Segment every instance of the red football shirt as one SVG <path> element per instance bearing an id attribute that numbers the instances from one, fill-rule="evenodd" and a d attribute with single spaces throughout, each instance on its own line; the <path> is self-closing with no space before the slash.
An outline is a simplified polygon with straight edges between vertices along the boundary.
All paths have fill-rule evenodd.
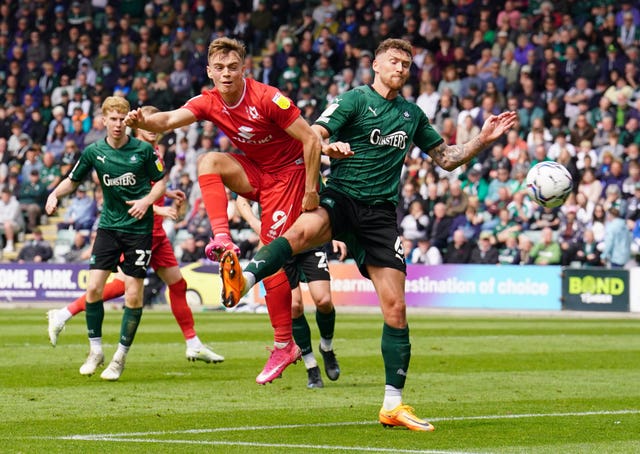
<path id="1" fill-rule="evenodd" d="M 164 232 L 163 225 L 164 217 L 159 215 L 154 214 L 154 218 L 153 235 L 166 235 L 165 230 Z M 155 205 L 162 207 L 165 205 L 165 195 L 163 195 L 155 201 L 154 204 Z M 155 150 L 156 156 L 164 167 L 164 162 L 163 158 L 159 154 L 157 148 Z M 152 187 L 155 183 L 153 181 L 151 185 Z"/>
<path id="2" fill-rule="evenodd" d="M 290 100 L 275 88 L 251 79 L 245 79 L 245 90 L 237 105 L 229 106 L 224 102 L 217 89 L 206 90 L 201 94 L 190 99 L 183 107 L 188 109 L 200 120 L 209 120 L 216 124 L 233 143 L 235 147 L 242 151 L 247 157 L 257 163 L 264 172 L 272 173 L 297 161 L 303 159 L 303 147 L 301 142 L 292 138 L 285 130 L 300 116 L 300 111 Z"/>

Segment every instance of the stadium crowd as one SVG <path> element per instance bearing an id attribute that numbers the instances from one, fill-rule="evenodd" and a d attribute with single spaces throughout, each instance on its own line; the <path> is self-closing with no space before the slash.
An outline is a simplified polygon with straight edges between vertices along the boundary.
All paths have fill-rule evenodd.
<path id="1" fill-rule="evenodd" d="M 479 0 L 439 1 L 417 0 L 268 1 L 177 0 L 63 1 L 25 0 L 0 4 L 0 220 L 5 260 L 84 261 L 102 204 L 97 181 L 87 180 L 67 204 L 57 235 L 73 238 L 63 255 L 53 253 L 54 246 L 42 238 L 41 227 L 48 224 L 43 208 L 49 191 L 64 177 L 87 145 L 106 136 L 99 108 L 104 97 L 114 94 L 126 97 L 133 108 L 151 104 L 162 110 L 177 108 L 210 84 L 205 72 L 208 42 L 219 35 L 242 39 L 249 51 L 245 75 L 277 87 L 297 104 L 306 120 L 313 122 L 326 106 L 351 87 L 372 82 L 372 58 L 378 42 L 389 37 L 402 37 L 412 43 L 414 54 L 410 83 L 404 87 L 403 96 L 419 105 L 449 144 L 465 142 L 477 135 L 486 117 L 504 110 L 518 111 L 518 125 L 505 138 L 453 173 L 443 171 L 418 149 L 408 150 L 397 214 L 408 263 L 554 264 L 592 266 L 623 266 L 634 263 L 640 241 L 640 14 L 637 0 L 562 2 L 514 0 L 498 1 Z M 169 187 L 183 189 L 190 203 L 181 205 L 179 221 L 165 220 L 165 227 L 183 262 L 200 260 L 211 229 L 200 199 L 196 170 L 197 156 L 211 151 L 235 153 L 234 145 L 210 123 L 204 122 L 165 134 L 159 145 L 169 176 Z M 574 178 L 574 192 L 560 209 L 542 209 L 527 198 L 524 179 L 530 166 L 547 159 L 565 164 Z M 231 227 L 244 258 L 251 258 L 259 241 L 235 210 L 234 194 L 228 192 Z"/>

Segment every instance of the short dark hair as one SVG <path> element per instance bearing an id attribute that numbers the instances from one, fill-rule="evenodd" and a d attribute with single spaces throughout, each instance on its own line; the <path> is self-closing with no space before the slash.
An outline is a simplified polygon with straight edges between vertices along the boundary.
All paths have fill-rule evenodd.
<path id="1" fill-rule="evenodd" d="M 381 42 L 377 48 L 375 52 L 376 56 L 381 53 L 388 51 L 390 49 L 395 49 L 406 52 L 412 59 L 412 49 L 411 45 L 408 41 L 401 39 L 392 38 L 388 38 Z"/>

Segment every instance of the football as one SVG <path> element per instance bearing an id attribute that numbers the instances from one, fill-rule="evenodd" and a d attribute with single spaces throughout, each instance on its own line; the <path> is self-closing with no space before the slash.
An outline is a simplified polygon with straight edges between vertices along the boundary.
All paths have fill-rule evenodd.
<path id="1" fill-rule="evenodd" d="M 573 186 L 573 182 L 570 172 L 562 165 L 553 161 L 545 161 L 537 164 L 530 169 L 527 175 L 526 180 L 528 193 L 532 200 L 545 207 L 557 207 L 563 204 L 572 190 Z"/>

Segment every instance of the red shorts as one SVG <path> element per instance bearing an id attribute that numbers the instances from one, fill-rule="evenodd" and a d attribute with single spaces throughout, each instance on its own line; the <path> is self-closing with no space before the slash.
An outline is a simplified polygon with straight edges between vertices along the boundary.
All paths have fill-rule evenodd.
<path id="1" fill-rule="evenodd" d="M 172 246 L 164 230 L 158 231 L 154 229 L 152 240 L 152 251 L 151 256 L 150 265 L 155 271 L 159 268 L 169 268 L 175 266 L 179 266 Z"/>
<path id="2" fill-rule="evenodd" d="M 282 235 L 295 221 L 302 212 L 302 201 L 304 194 L 306 170 L 303 163 L 295 163 L 275 173 L 265 173 L 251 160 L 242 155 L 232 156 L 241 164 L 254 190 L 253 193 L 239 194 L 244 197 L 258 202 L 261 208 L 261 226 L 260 239 L 264 244 L 268 244 L 276 238 Z"/>

